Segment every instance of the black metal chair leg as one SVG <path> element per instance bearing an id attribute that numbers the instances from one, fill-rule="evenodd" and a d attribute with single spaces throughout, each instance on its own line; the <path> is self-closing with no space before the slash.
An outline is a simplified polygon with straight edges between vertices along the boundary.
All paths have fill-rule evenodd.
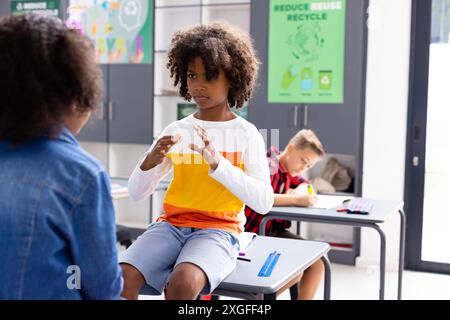
<path id="1" fill-rule="evenodd" d="M 292 300 L 297 300 L 298 298 L 298 284 L 295 284 L 291 286 L 289 290 L 290 290 L 291 301 Z"/>

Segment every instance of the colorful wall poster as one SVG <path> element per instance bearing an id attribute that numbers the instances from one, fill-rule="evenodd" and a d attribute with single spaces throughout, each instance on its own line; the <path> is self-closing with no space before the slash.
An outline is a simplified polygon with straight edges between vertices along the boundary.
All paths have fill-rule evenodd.
<path id="1" fill-rule="evenodd" d="M 67 9 L 68 17 L 66 24 L 70 27 L 78 30 L 92 39 L 95 45 L 98 62 L 107 64 L 124 63 L 152 63 L 153 51 L 152 53 L 153 35 L 153 0 L 71 0 Z"/>
<path id="2" fill-rule="evenodd" d="M 61 17 L 60 12 L 60 0 L 39 1 L 35 0 L 29 1 L 22 1 L 12 0 L 10 4 L 11 13 L 14 15 L 24 14 L 30 12 L 47 15 L 58 17 Z"/>
<path id="3" fill-rule="evenodd" d="M 344 91 L 345 32 L 346 0 L 270 0 L 269 33 L 268 92 L 269 103 L 343 103 Z"/>

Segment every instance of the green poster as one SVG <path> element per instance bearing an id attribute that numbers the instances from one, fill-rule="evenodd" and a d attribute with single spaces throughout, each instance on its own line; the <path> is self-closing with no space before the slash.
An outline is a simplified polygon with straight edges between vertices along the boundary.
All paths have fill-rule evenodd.
<path id="1" fill-rule="evenodd" d="M 198 110 L 197 107 L 197 105 L 192 103 L 178 103 L 177 106 L 177 120 L 180 120 L 194 113 Z"/>
<path id="2" fill-rule="evenodd" d="M 246 105 L 239 109 L 232 109 L 233 112 L 237 115 L 241 117 L 246 120 L 248 120 L 248 106 Z"/>
<path id="3" fill-rule="evenodd" d="M 268 84 L 268 99 L 270 103 L 343 103 L 344 83 L 345 27 L 345 14 L 346 0 L 270 0 Z"/>
<path id="4" fill-rule="evenodd" d="M 68 9 L 68 16 L 67 25 L 78 30 L 93 40 L 96 48 L 97 60 L 100 63 L 112 64 L 117 63 L 152 63 L 153 52 L 153 0 L 71 0 Z"/>
<path id="5" fill-rule="evenodd" d="M 18 1 L 14 0 L 10 3 L 11 7 L 10 7 L 12 15 L 17 15 L 26 13 L 30 12 L 60 17 L 60 5 L 59 0 L 39 1 L 35 0 L 29 1 Z"/>

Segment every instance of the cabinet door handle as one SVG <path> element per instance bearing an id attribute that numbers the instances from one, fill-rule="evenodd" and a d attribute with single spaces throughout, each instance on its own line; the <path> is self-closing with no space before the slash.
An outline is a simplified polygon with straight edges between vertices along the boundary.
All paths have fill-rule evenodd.
<path id="1" fill-rule="evenodd" d="M 298 126 L 298 107 L 297 104 L 294 108 L 294 123 L 293 121 L 294 127 L 296 127 Z"/>
<path id="2" fill-rule="evenodd" d="M 108 119 L 111 121 L 115 120 L 114 119 L 114 103 L 111 101 L 109 101 L 108 104 Z"/>
<path id="3" fill-rule="evenodd" d="M 105 108 L 106 103 L 107 102 L 103 101 L 100 106 L 99 115 L 99 119 L 102 120 L 106 120 L 106 116 L 105 111 L 106 113 L 106 106 Z"/>
<path id="4" fill-rule="evenodd" d="M 415 127 L 414 125 L 414 142 L 416 143 L 420 142 L 420 128 L 417 124 Z"/>
<path id="5" fill-rule="evenodd" d="M 305 105 L 304 108 L 303 124 L 303 127 L 306 128 L 307 128 L 308 124 L 308 105 Z"/>

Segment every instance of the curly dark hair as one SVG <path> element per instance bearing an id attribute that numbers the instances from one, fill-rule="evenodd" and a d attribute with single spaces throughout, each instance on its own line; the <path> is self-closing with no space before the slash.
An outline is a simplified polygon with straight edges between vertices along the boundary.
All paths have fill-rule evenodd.
<path id="1" fill-rule="evenodd" d="M 178 89 L 181 96 L 189 102 L 192 97 L 188 91 L 187 82 L 187 74 L 188 64 L 197 57 L 201 58 L 206 70 L 206 77 L 209 81 L 217 78 L 220 70 L 223 70 L 231 85 L 228 95 L 228 100 L 230 107 L 241 108 L 250 99 L 255 83 L 260 63 L 257 57 L 249 36 L 240 30 L 229 25 L 221 23 L 213 23 L 209 25 L 201 25 L 190 27 L 186 29 L 178 31 L 173 35 L 168 55 L 167 67 L 174 84 Z"/>
<path id="2" fill-rule="evenodd" d="M 0 19 L 0 140 L 8 139 L 15 145 L 27 142 L 37 136 L 44 135 L 55 137 L 60 133 L 64 117 L 72 113 L 74 108 L 81 112 L 94 110 L 100 103 L 103 92 L 103 81 L 101 72 L 95 61 L 95 56 L 92 43 L 89 39 L 68 28 L 58 18 L 33 14 L 26 14 L 18 16 L 7 16 Z"/>

